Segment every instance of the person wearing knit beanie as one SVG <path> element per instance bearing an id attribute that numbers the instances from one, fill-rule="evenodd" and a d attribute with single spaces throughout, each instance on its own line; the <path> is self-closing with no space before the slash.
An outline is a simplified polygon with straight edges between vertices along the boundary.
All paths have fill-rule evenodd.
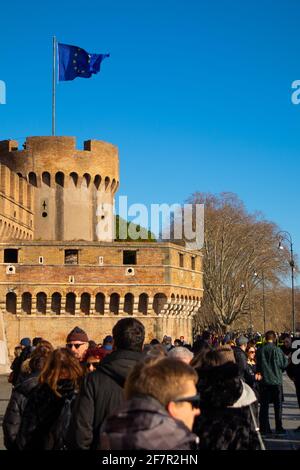
<path id="1" fill-rule="evenodd" d="M 88 342 L 89 340 L 87 335 L 86 332 L 77 326 L 68 334 L 66 341 L 66 347 L 70 349 L 76 358 L 81 362 L 83 360 L 85 353 L 88 348 L 89 344 Z"/>

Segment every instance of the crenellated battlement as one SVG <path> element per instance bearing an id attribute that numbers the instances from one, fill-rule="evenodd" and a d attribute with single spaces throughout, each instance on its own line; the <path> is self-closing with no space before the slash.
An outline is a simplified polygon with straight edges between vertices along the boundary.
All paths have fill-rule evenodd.
<path id="1" fill-rule="evenodd" d="M 60 136 L 28 136 L 21 150 L 16 140 L 8 140 L 0 141 L 0 166 L 3 165 L 3 176 L 6 170 L 10 172 L 10 186 L 5 189 L 6 193 L 12 191 L 16 184 L 26 183 L 27 187 L 33 191 L 34 197 L 33 206 L 35 231 L 33 239 L 52 240 L 65 240 L 78 239 L 111 241 L 113 236 L 112 228 L 114 196 L 119 186 L 119 165 L 118 150 L 116 146 L 99 140 L 86 140 L 82 149 L 76 149 L 76 137 Z"/>
<path id="2" fill-rule="evenodd" d="M 43 180 L 47 180 L 51 185 L 56 183 L 60 184 L 63 179 L 67 186 L 69 182 L 77 187 L 77 184 L 93 182 L 98 189 L 108 191 L 115 192 L 119 185 L 119 164 L 118 151 L 117 147 L 107 142 L 96 140 L 88 140 L 84 142 L 84 149 L 80 150 L 76 148 L 76 138 L 63 136 L 35 136 L 27 137 L 23 146 L 23 150 L 19 150 L 17 141 L 13 140 L 8 140 L 0 141 L 0 162 L 7 166 L 13 171 L 24 177 L 28 181 L 38 187 L 42 184 Z"/>

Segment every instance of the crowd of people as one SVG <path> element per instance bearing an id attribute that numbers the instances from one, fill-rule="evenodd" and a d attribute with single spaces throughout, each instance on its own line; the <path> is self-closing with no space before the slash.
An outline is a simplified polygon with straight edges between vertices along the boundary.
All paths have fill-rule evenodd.
<path id="1" fill-rule="evenodd" d="M 67 335 L 64 347 L 56 348 L 44 338 L 22 338 L 15 350 L 15 358 L 11 366 L 9 381 L 12 385 L 12 392 L 3 421 L 4 443 L 8 450 L 183 450 L 250 450 L 265 449 L 262 436 L 272 434 L 269 419 L 269 405 L 273 403 L 275 414 L 275 434 L 284 434 L 282 415 L 283 390 L 282 379 L 284 370 L 294 382 L 300 408 L 300 365 L 294 364 L 291 359 L 293 352 L 291 335 L 280 335 L 268 330 L 264 336 L 230 333 L 221 336 L 207 330 L 198 336 L 192 345 L 187 344 L 183 336 L 172 341 L 172 337 L 165 335 L 161 343 L 157 338 L 145 345 L 145 330 L 143 324 L 136 318 L 123 318 L 116 323 L 110 336 L 106 336 L 100 344 L 88 338 L 87 333 L 77 326 Z"/>

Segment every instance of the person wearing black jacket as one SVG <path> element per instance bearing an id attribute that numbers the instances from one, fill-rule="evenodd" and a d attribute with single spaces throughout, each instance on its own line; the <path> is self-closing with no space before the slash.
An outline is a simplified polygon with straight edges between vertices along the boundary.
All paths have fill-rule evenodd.
<path id="1" fill-rule="evenodd" d="M 142 350 L 145 334 L 145 330 L 143 324 L 135 318 L 125 318 L 118 321 L 113 329 L 114 351 L 103 359 L 96 371 L 86 376 L 84 380 L 73 410 L 69 432 L 67 438 L 69 448 L 85 450 L 97 448 L 99 437 L 100 428 L 105 418 L 125 402 L 124 391 L 123 389 L 126 378 L 135 365 L 143 359 Z"/>
<path id="2" fill-rule="evenodd" d="M 192 429 L 195 417 L 200 414 L 199 405 L 200 398 L 196 392 L 197 374 L 193 368 L 184 362 L 174 358 L 148 357 L 144 363 L 137 364 L 126 379 L 125 388 L 126 403 L 105 420 L 100 431 L 99 450 L 197 450 L 198 437 L 192 433 Z"/>
<path id="3" fill-rule="evenodd" d="M 246 352 L 245 352 L 247 347 L 248 341 L 248 340 L 245 336 L 241 336 L 236 339 L 236 347 L 233 348 L 235 358 L 238 368 L 239 375 L 241 379 L 245 380 L 247 382 L 248 367 L 247 360 L 248 360 Z"/>
<path id="4" fill-rule="evenodd" d="M 50 343 L 43 341 L 43 343 L 35 349 L 29 361 L 29 368 L 30 372 L 14 387 L 3 420 L 4 445 L 9 450 L 14 450 L 16 446 L 15 442 L 21 423 L 22 416 L 30 393 L 38 384 L 39 376 L 46 362 L 48 355 L 54 350 Z"/>
<path id="5" fill-rule="evenodd" d="M 16 438 L 16 446 L 18 450 L 61 450 L 66 449 L 66 445 L 65 436 L 70 422 L 71 412 L 79 386 L 80 380 L 83 374 L 83 370 L 78 361 L 68 349 L 62 348 L 52 352 L 48 359 L 39 379 L 39 384 L 34 388 L 30 394 L 23 414 L 20 428 Z"/>
<path id="6" fill-rule="evenodd" d="M 237 364 L 233 362 L 234 358 L 230 359 L 228 352 L 221 348 L 219 350 L 209 351 L 202 358 L 196 369 L 200 378 L 197 387 L 200 397 L 200 406 L 201 414 L 196 418 L 193 430 L 200 438 L 200 450 L 258 450 L 260 447 L 259 437 L 257 433 L 257 425 L 253 418 L 255 413 L 254 407 L 257 401 L 253 391 L 240 377 Z"/>
<path id="7" fill-rule="evenodd" d="M 22 376 L 21 369 L 23 362 L 29 358 L 32 352 L 32 349 L 31 342 L 30 338 L 23 338 L 20 342 L 21 348 L 22 346 L 22 351 L 20 355 L 14 359 L 14 360 L 11 366 L 12 374 L 11 372 L 10 381 L 14 387 L 15 386 L 19 383 L 18 382 L 22 380 Z"/>

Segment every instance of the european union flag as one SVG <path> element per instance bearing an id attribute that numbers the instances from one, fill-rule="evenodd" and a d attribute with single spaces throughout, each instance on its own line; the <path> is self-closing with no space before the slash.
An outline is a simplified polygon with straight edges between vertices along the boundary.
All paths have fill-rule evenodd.
<path id="1" fill-rule="evenodd" d="M 76 77 L 89 78 L 94 74 L 98 73 L 100 70 L 101 63 L 105 58 L 111 56 L 108 54 L 90 54 L 83 49 L 75 46 L 58 43 L 58 53 L 59 75 L 59 81 L 66 81 L 75 79 Z"/>

